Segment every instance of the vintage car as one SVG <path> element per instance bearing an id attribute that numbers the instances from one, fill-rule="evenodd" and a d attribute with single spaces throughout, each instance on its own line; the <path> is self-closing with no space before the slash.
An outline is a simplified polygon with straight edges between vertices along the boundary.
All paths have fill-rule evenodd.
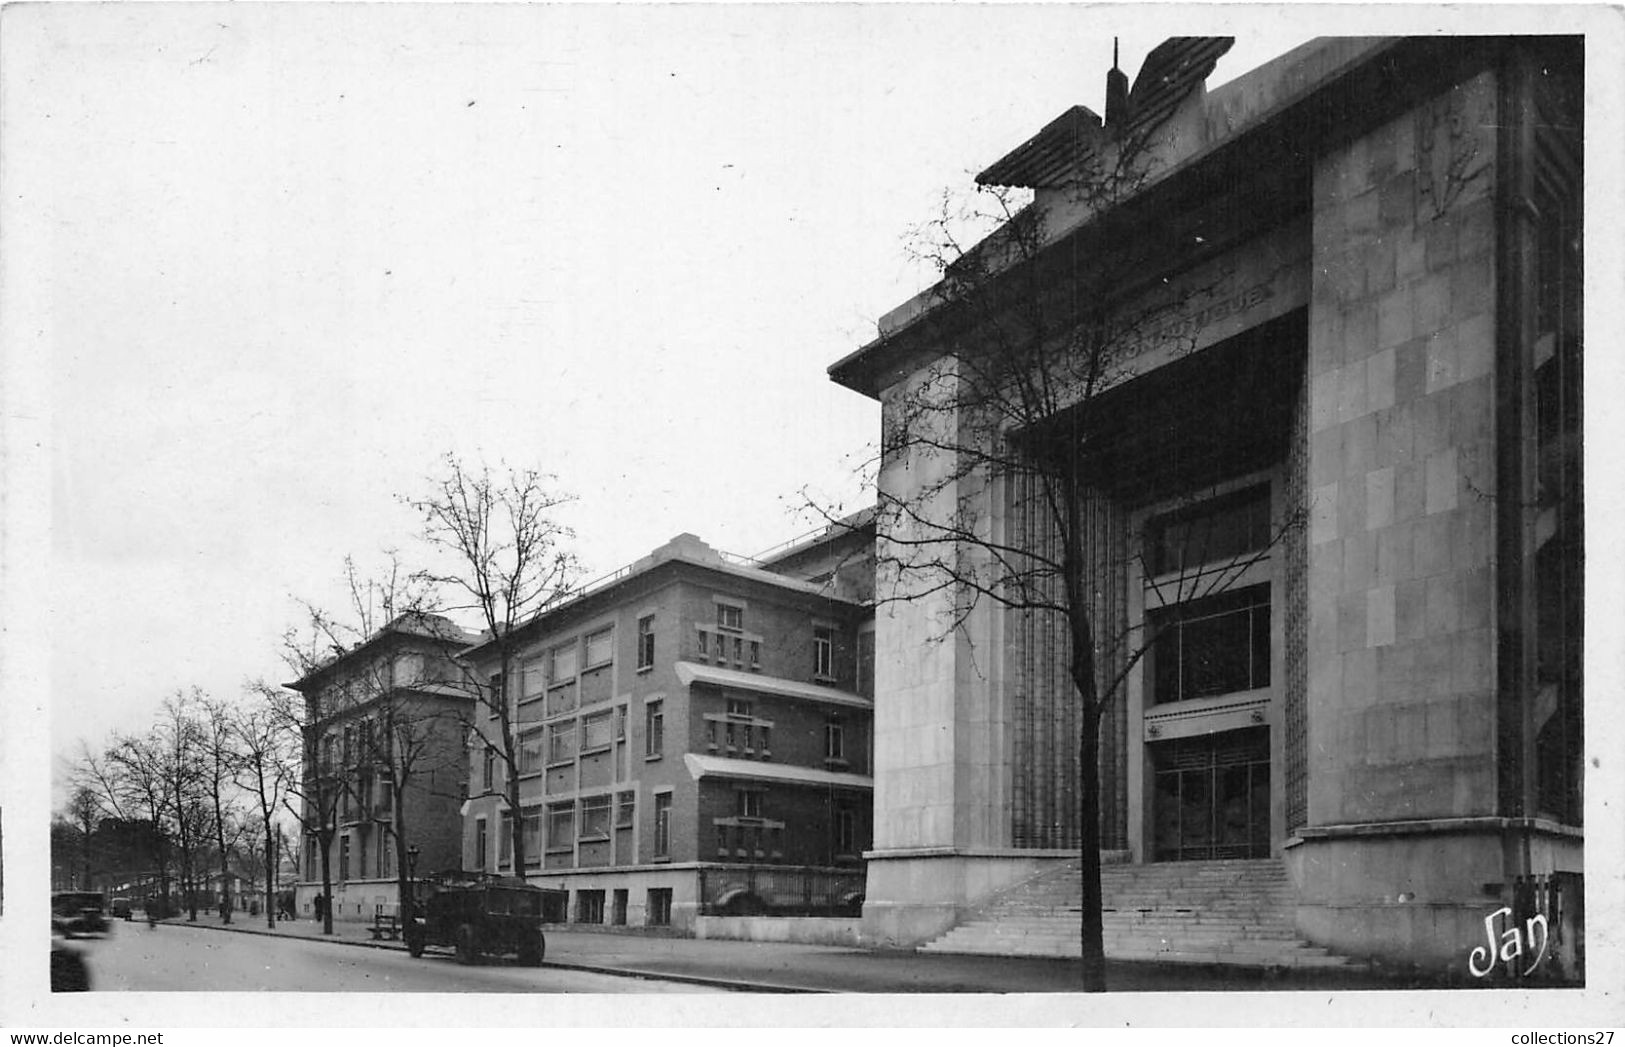
<path id="1" fill-rule="evenodd" d="M 63 891 L 52 894 L 52 908 L 53 926 L 60 929 L 65 937 L 72 937 L 106 933 L 110 927 L 104 912 L 102 895 L 97 892 Z"/>
<path id="2" fill-rule="evenodd" d="M 133 916 L 133 903 L 129 897 L 119 896 L 111 899 L 111 916 L 116 919 L 131 920 Z"/>
<path id="3" fill-rule="evenodd" d="M 545 954 L 542 913 L 544 890 L 521 880 L 485 874 L 456 872 L 443 874 L 417 883 L 413 917 L 402 932 L 411 956 L 422 956 L 427 946 L 454 947 L 458 963 L 473 964 L 488 956 L 514 955 L 522 965 L 540 966 Z"/>

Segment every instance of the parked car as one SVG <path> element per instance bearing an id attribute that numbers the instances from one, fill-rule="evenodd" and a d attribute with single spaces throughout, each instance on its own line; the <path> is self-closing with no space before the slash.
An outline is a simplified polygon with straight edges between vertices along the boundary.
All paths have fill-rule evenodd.
<path id="1" fill-rule="evenodd" d="M 111 917 L 128 921 L 132 919 L 133 913 L 132 899 L 121 896 L 111 899 Z"/>
<path id="2" fill-rule="evenodd" d="M 447 873 L 418 884 L 413 920 L 402 931 L 410 955 L 420 957 L 428 946 L 452 947 L 460 963 L 473 964 L 488 956 L 514 955 L 521 964 L 540 966 L 545 956 L 545 938 L 542 928 L 543 889 L 517 879 L 474 873 Z"/>
<path id="3" fill-rule="evenodd" d="M 102 894 L 96 892 L 64 891 L 52 894 L 53 925 L 59 925 L 65 937 L 107 933 L 109 927 L 104 911 Z"/>

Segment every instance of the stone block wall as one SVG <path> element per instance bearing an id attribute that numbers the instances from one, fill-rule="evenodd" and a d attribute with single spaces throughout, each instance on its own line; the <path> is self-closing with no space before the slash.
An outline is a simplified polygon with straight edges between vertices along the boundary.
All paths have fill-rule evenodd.
<path id="1" fill-rule="evenodd" d="M 1310 327 L 1308 720 L 1309 742 L 1308 822 L 1310 826 L 1495 815 L 1495 682 L 1493 613 L 1494 430 L 1493 426 L 1495 81 L 1486 73 L 1319 159 L 1314 178 L 1313 284 Z"/>

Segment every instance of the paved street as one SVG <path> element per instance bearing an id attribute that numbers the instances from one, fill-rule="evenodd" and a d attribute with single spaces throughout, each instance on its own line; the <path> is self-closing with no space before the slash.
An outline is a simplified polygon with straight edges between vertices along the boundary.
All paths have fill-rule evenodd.
<path id="1" fill-rule="evenodd" d="M 404 951 L 337 947 L 330 942 L 222 932 L 172 923 L 150 928 L 140 922 L 119 925 L 107 938 L 75 941 L 88 958 L 94 990 L 172 991 L 177 990 L 227 991 L 440 992 L 618 993 L 703 992 L 721 991 L 694 985 L 565 969 L 491 965 L 461 967 L 448 953 L 412 959 Z"/>
<path id="2" fill-rule="evenodd" d="M 323 975 L 317 989 L 378 991 L 686 992 L 706 988 L 761 992 L 956 993 L 1068 993 L 1077 991 L 1081 974 L 1076 960 L 934 954 L 781 943 L 758 943 L 549 928 L 547 966 L 540 970 L 512 967 L 461 968 L 447 953 L 411 961 L 400 942 L 373 943 L 365 924 L 336 922 L 334 937 L 323 936 L 314 921 L 288 921 L 268 933 L 262 919 L 236 922 L 228 930 L 206 916 L 196 926 L 175 920 L 150 931 L 141 921 L 117 924 L 113 939 L 87 942 L 98 988 L 163 988 L 156 981 L 182 980 L 178 988 L 300 989 L 307 979 L 301 972 L 336 968 L 342 975 Z M 1355 970 L 1277 972 L 1196 965 L 1116 962 L 1108 964 L 1108 984 L 1117 992 L 1257 990 L 1335 990 L 1425 987 L 1402 978 Z M 140 954 L 146 937 L 181 942 L 176 951 L 209 959 L 220 951 L 253 957 L 246 965 L 220 958 L 221 967 L 249 980 L 218 986 L 214 970 L 193 977 L 172 966 L 167 951 L 144 971 Z M 268 957 L 287 957 L 289 983 L 266 969 Z"/>

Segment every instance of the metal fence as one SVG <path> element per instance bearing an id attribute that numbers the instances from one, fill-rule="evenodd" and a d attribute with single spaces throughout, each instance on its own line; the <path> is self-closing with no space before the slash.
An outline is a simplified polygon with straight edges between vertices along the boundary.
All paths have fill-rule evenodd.
<path id="1" fill-rule="evenodd" d="M 699 915 L 822 916 L 860 916 L 866 876 L 862 869 L 838 869 L 730 864 L 702 867 L 699 871 Z"/>

